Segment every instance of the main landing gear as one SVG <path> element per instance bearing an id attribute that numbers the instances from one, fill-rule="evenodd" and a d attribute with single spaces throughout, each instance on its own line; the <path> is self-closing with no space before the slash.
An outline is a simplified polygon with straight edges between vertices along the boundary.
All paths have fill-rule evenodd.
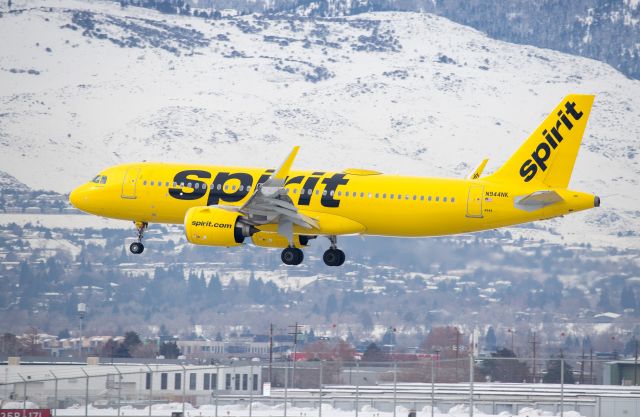
<path id="1" fill-rule="evenodd" d="M 282 251 L 281 256 L 282 262 L 287 265 L 299 265 L 303 261 L 304 257 L 303 251 L 301 249 L 294 247 L 287 247 Z"/>
<path id="2" fill-rule="evenodd" d="M 144 250 L 144 246 L 142 242 L 144 231 L 148 226 L 148 222 L 134 222 L 138 233 L 138 241 L 131 243 L 130 248 L 131 253 L 136 254 L 141 254 Z"/>
<path id="3" fill-rule="evenodd" d="M 328 236 L 329 240 L 330 240 L 331 244 L 330 248 L 324 252 L 323 259 L 324 263 L 328 266 L 340 266 L 344 263 L 346 258 L 345 253 L 341 250 L 337 248 L 337 236 Z"/>
<path id="4" fill-rule="evenodd" d="M 344 264 L 346 256 L 344 252 L 337 248 L 337 240 L 336 236 L 328 236 L 331 243 L 330 248 L 324 252 L 323 259 L 324 263 L 328 266 L 340 266 Z M 304 260 L 304 255 L 302 250 L 293 246 L 291 246 L 284 249 L 281 254 L 282 262 L 287 265 L 298 265 Z"/>

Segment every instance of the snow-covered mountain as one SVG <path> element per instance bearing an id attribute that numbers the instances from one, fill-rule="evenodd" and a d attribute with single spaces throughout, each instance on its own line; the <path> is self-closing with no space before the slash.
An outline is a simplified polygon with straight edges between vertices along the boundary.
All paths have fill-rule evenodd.
<path id="1" fill-rule="evenodd" d="M 602 208 L 537 225 L 557 239 L 637 248 L 640 223 L 638 147 L 640 140 L 640 81 L 629 79 L 606 64 L 557 52 L 493 40 L 475 30 L 430 14 L 389 12 L 326 19 L 250 16 L 214 20 L 162 14 L 137 7 L 122 8 L 116 3 L 73 0 L 16 1 L 0 18 L 0 81 L 0 167 L 31 187 L 67 192 L 108 165 L 129 161 L 154 160 L 236 165 L 276 166 L 295 143 L 303 146 L 295 165 L 300 168 L 338 170 L 356 166 L 392 173 L 438 176 L 462 176 L 485 156 L 490 157 L 488 172 L 498 168 L 563 97 L 570 93 L 591 93 L 597 96 L 570 186 L 598 194 L 604 199 Z"/>

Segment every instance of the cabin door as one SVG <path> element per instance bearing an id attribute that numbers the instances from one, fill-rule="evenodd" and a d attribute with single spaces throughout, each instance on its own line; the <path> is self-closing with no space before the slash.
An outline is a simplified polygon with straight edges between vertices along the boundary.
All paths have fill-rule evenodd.
<path id="1" fill-rule="evenodd" d="M 136 190 L 137 180 L 140 172 L 140 168 L 129 168 L 126 172 L 124 177 L 121 196 L 122 198 L 131 199 L 136 199 L 137 197 Z"/>
<path id="2" fill-rule="evenodd" d="M 483 196 L 483 186 L 471 186 L 469 190 L 467 205 L 467 212 L 466 216 L 474 218 L 482 218 L 483 216 L 482 208 Z"/>

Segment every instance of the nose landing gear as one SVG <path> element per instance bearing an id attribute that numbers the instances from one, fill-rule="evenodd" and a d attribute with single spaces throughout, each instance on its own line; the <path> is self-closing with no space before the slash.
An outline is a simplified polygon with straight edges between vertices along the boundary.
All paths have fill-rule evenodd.
<path id="1" fill-rule="evenodd" d="M 141 254 L 144 250 L 144 246 L 142 242 L 144 231 L 148 226 L 148 222 L 134 222 L 138 233 L 138 241 L 131 243 L 130 248 L 131 253 L 136 254 Z"/>
<path id="2" fill-rule="evenodd" d="M 346 257 L 345 253 L 341 250 L 337 248 L 337 237 L 334 235 L 328 237 L 331 243 L 330 248 L 324 252 L 323 257 L 324 263 L 328 266 L 341 266 L 345 261 Z"/>

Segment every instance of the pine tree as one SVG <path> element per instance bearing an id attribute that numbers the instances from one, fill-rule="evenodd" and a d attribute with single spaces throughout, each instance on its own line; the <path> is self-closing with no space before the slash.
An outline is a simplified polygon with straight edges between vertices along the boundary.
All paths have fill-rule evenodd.
<path id="1" fill-rule="evenodd" d="M 497 339 L 495 333 L 495 332 L 492 326 L 490 326 L 487 331 L 486 335 L 485 336 L 485 349 L 486 349 L 491 352 L 495 351 L 497 346 Z"/>
<path id="2" fill-rule="evenodd" d="M 622 309 L 632 309 L 637 310 L 637 302 L 634 291 L 631 287 L 625 286 L 622 290 L 620 300 L 620 304 Z"/>

